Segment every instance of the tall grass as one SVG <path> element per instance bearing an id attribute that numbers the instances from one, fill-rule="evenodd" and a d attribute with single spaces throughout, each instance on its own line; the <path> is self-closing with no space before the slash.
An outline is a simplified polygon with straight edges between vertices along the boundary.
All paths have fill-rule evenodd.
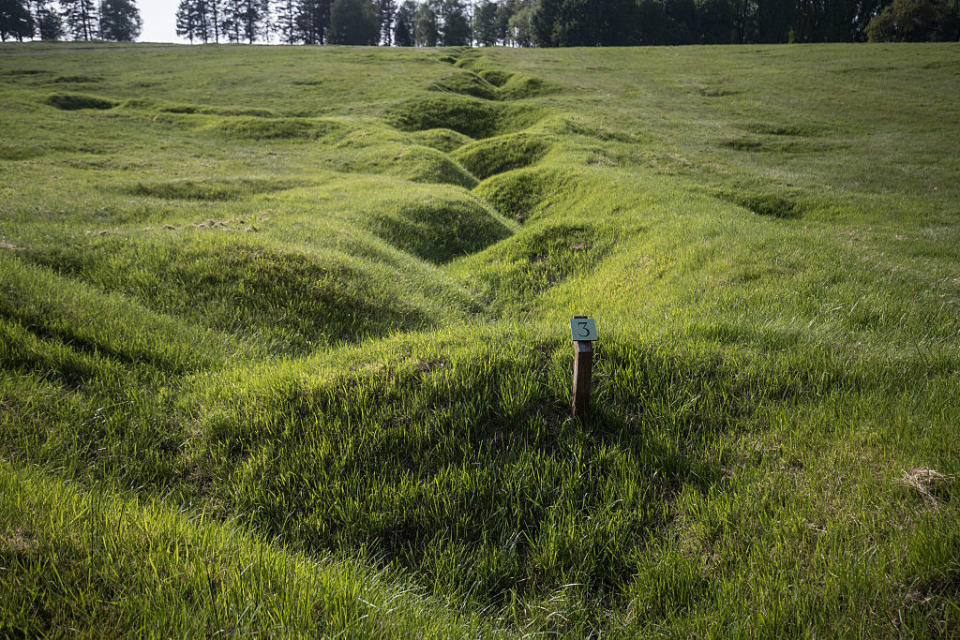
<path id="1" fill-rule="evenodd" d="M 335 48 L 206 48 L 47 44 L 0 48 L 0 630 L 11 636 L 179 635 L 401 637 L 565 636 L 570 637 L 950 637 L 958 634 L 960 439 L 960 281 L 958 275 L 957 45 L 831 45 L 562 50 L 382 50 Z M 572 354 L 566 322 L 579 313 L 594 316 L 599 327 L 591 415 L 569 419 Z"/>

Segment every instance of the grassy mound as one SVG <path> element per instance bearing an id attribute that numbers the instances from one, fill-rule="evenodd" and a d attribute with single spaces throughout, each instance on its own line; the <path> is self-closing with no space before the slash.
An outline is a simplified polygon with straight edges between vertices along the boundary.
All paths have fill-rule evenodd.
<path id="1" fill-rule="evenodd" d="M 781 134 L 771 134 L 777 137 L 773 139 L 764 139 L 740 137 L 721 141 L 722 146 L 733 150 L 747 152 L 782 153 L 798 154 L 803 153 L 818 153 L 826 151 L 834 147 L 830 143 L 806 140 L 785 140 L 780 138 Z"/>
<path id="2" fill-rule="evenodd" d="M 960 506 L 960 265 L 957 48 L 951 43 L 865 47 L 844 45 L 571 49 L 144 46 L 102 43 L 13 43 L 0 57 L 0 107 L 3 159 L 0 205 L 0 636 L 611 637 L 954 637 L 956 631 Z M 597 320 L 591 413 L 583 420 L 569 418 L 572 314 Z M 95 74 L 125 109 L 65 111 L 45 105 L 54 78 Z M 425 88 L 468 71 L 515 100 L 488 100 Z M 22 158 L 23 150 L 43 150 L 42 162 Z"/>
<path id="3" fill-rule="evenodd" d="M 36 147 L 5 144 L 7 143 L 0 143 L 0 160 L 4 160 L 15 161 L 32 159 L 44 155 L 45 151 Z"/>
<path id="4" fill-rule="evenodd" d="M 500 87 L 499 93 L 502 98 L 507 99 L 516 99 L 529 98 L 556 90 L 539 78 L 519 73 L 513 73 Z"/>
<path id="5" fill-rule="evenodd" d="M 404 131 L 419 131 L 438 128 L 450 129 L 473 138 L 483 138 L 528 127 L 542 117 L 543 112 L 535 107 L 511 107 L 460 96 L 441 96 L 410 100 L 394 106 L 387 111 L 386 117 L 391 124 Z"/>
<path id="6" fill-rule="evenodd" d="M 16 470 L 4 462 L 0 467 L 0 556 L 4 569 L 0 579 L 0 596 L 10 614 L 4 616 L 3 632 L 18 637 L 56 636 L 70 629 L 70 635 L 130 637 L 150 636 L 162 628 L 165 634 L 194 638 L 211 634 L 248 637 L 288 634 L 321 637 L 352 634 L 368 638 L 420 637 L 448 638 L 470 628 L 472 637 L 496 637 L 473 618 L 459 616 L 436 602 L 413 593 L 396 576 L 340 560 L 289 553 L 253 537 L 239 527 L 186 516 L 158 501 L 124 500 L 97 490 L 84 491 L 31 470 Z M 69 597 L 82 594 L 87 606 L 65 606 Z"/>
<path id="7" fill-rule="evenodd" d="M 416 145 L 383 144 L 367 146 L 345 158 L 333 158 L 332 163 L 346 171 L 383 174 L 402 177 L 415 182 L 450 184 L 470 188 L 477 184 L 477 178 L 470 174 L 463 166 L 446 154 L 433 148 Z"/>
<path id="8" fill-rule="evenodd" d="M 4 332 L 0 358 L 6 370 L 15 369 L 60 379 L 71 386 L 94 380 L 103 375 L 93 363 L 106 358 L 122 363 L 143 363 L 170 374 L 184 373 L 210 366 L 223 358 L 222 352 L 239 351 L 239 345 L 228 338 L 156 312 L 121 295 L 109 293 L 67 277 L 59 277 L 53 270 L 33 265 L 7 252 L 0 252 L 0 284 L 5 294 L 0 300 L 0 318 Z"/>
<path id="9" fill-rule="evenodd" d="M 594 226 L 565 223 L 551 223 L 528 228 L 484 253 L 471 258 L 456 266 L 464 275 L 471 273 L 470 282 L 482 300 L 497 308 L 521 307 L 528 310 L 538 296 L 571 277 L 594 268 L 613 244 L 608 231 Z"/>
<path id="10" fill-rule="evenodd" d="M 481 182 L 475 189 L 476 194 L 487 201 L 505 216 L 521 221 L 525 221 L 535 215 L 537 206 L 559 190 L 564 178 L 562 173 L 552 169 L 527 168 L 496 175 Z"/>
<path id="11" fill-rule="evenodd" d="M 505 221 L 478 200 L 458 190 L 435 191 L 431 196 L 400 200 L 390 203 L 362 218 L 359 224 L 395 246 L 431 262 L 442 263 L 463 255 L 478 251 L 509 236 L 512 231 Z"/>
<path id="12" fill-rule="evenodd" d="M 82 110 L 86 109 L 103 110 L 113 109 L 118 103 L 112 100 L 96 96 L 76 93 L 56 93 L 49 96 L 45 99 L 45 103 L 58 109 L 65 110 Z"/>
<path id="13" fill-rule="evenodd" d="M 227 138 L 241 140 L 279 140 L 288 139 L 315 140 L 344 131 L 344 127 L 340 124 L 332 121 L 302 118 L 274 118 L 252 117 L 238 117 L 218 120 L 207 126 L 210 131 Z"/>
<path id="14" fill-rule="evenodd" d="M 500 97 L 496 87 L 492 85 L 478 75 L 471 72 L 458 72 L 444 77 L 431 85 L 429 90 L 454 93 L 491 100 L 496 100 Z"/>
<path id="15" fill-rule="evenodd" d="M 744 130 L 757 134 L 765 135 L 807 137 L 818 135 L 822 130 L 816 126 L 807 124 L 782 124 L 756 123 L 749 123 L 743 126 Z"/>
<path id="16" fill-rule="evenodd" d="M 541 136 L 520 133 L 496 137 L 480 141 L 461 147 L 452 156 L 478 178 L 483 179 L 495 174 L 527 166 L 534 163 L 544 156 L 549 149 L 550 143 Z"/>
<path id="17" fill-rule="evenodd" d="M 443 128 L 429 129 L 415 132 L 411 134 L 411 138 L 416 142 L 425 146 L 431 147 L 443 152 L 448 153 L 455 150 L 472 141 L 470 137 L 452 130 Z"/>
<path id="18" fill-rule="evenodd" d="M 401 130 L 416 131 L 439 128 L 446 128 L 474 138 L 488 137 L 497 133 L 500 118 L 503 112 L 503 107 L 471 98 L 450 96 L 440 96 L 407 101 L 393 107 L 386 114 L 389 122 Z"/>
<path id="19" fill-rule="evenodd" d="M 501 87 L 508 82 L 513 74 L 499 69 L 491 68 L 485 68 L 478 71 L 477 75 L 490 84 L 496 87 Z"/>
<path id="20" fill-rule="evenodd" d="M 72 75 L 58 75 L 49 81 L 56 84 L 87 84 L 103 82 L 105 78 L 99 75 L 74 74 Z"/>
<path id="21" fill-rule="evenodd" d="M 270 352 L 305 353 L 324 343 L 356 340 L 400 329 L 412 330 L 431 326 L 434 321 L 420 308 L 383 280 L 385 270 L 333 250 L 310 255 L 261 243 L 236 234 L 188 234 L 148 236 L 140 239 L 104 236 L 93 239 L 79 238 L 54 246 L 34 247 L 22 253 L 32 260 L 102 288 L 125 292 L 148 308 L 246 338 Z"/>
<path id="22" fill-rule="evenodd" d="M 741 206 L 759 215 L 792 219 L 799 218 L 803 215 L 804 207 L 799 203 L 792 199 L 776 194 L 751 192 L 750 191 L 740 190 L 722 193 L 718 196 L 724 200 Z"/>
<path id="23" fill-rule="evenodd" d="M 221 201 L 238 199 L 258 194 L 285 190 L 297 186 L 297 181 L 268 178 L 242 178 L 227 180 L 181 180 L 151 183 L 138 182 L 124 190 L 134 195 L 166 199 L 175 199 Z"/>

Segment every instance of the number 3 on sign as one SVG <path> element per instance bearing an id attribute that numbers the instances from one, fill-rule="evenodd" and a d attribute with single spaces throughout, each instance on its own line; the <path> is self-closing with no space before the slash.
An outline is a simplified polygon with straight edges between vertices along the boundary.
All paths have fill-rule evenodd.
<path id="1" fill-rule="evenodd" d="M 598 341 L 597 331 L 594 319 L 583 317 L 575 317 L 570 320 L 572 340 L 577 341 Z"/>

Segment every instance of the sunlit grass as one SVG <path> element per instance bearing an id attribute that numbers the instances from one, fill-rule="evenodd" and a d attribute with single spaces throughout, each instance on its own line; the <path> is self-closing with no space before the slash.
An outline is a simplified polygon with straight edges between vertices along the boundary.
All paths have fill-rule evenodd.
<path id="1" fill-rule="evenodd" d="M 955 45 L 857 45 L 559 50 L 408 50 L 317 48 L 76 46 L 39 44 L 0 48 L 0 627 L 6 635 L 302 635 L 362 637 L 467 637 L 545 633 L 573 637 L 950 636 L 958 633 L 960 420 L 959 121 L 960 49 Z M 572 353 L 566 321 L 576 313 L 594 316 L 599 330 L 592 415 L 581 422 L 568 418 Z"/>

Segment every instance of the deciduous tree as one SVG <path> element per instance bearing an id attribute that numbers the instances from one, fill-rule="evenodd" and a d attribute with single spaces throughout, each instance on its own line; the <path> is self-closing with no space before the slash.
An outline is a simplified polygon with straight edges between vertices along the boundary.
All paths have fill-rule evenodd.
<path id="1" fill-rule="evenodd" d="M 422 1 L 417 8 L 415 16 L 415 41 L 418 46 L 436 46 L 439 40 L 439 26 L 438 13 L 436 9 L 436 2 L 433 0 Z"/>
<path id="2" fill-rule="evenodd" d="M 913 42 L 955 40 L 960 36 L 960 18 L 951 7 L 941 0 L 894 0 L 891 4 L 878 14 L 869 24 L 866 30 L 868 38 L 872 41 Z"/>
<path id="3" fill-rule="evenodd" d="M 105 40 L 114 41 L 133 41 L 139 36 L 142 26 L 142 22 L 138 8 L 133 0 L 103 0 L 100 9 L 100 37 Z"/>

